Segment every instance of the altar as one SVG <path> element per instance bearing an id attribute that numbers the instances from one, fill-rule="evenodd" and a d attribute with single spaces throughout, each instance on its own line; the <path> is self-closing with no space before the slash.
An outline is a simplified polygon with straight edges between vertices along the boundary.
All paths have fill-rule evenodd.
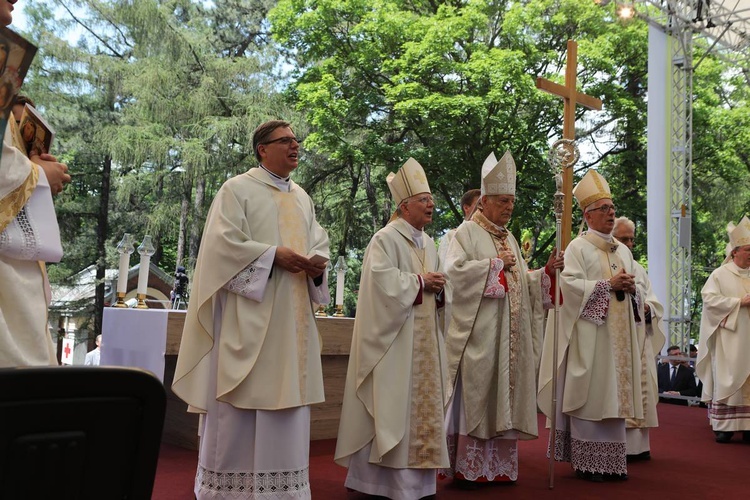
<path id="1" fill-rule="evenodd" d="M 171 387 L 185 319 L 186 311 L 149 309 L 104 308 L 101 353 L 101 365 L 138 367 L 152 372 L 164 383 L 167 394 L 167 405 L 163 436 L 164 442 L 191 449 L 197 449 L 198 414 L 187 413 L 187 405 L 171 391 Z M 322 341 L 322 361 L 326 402 L 311 406 L 311 440 L 335 438 L 337 434 L 345 383 L 354 319 L 350 318 L 318 317 L 316 321 Z"/>

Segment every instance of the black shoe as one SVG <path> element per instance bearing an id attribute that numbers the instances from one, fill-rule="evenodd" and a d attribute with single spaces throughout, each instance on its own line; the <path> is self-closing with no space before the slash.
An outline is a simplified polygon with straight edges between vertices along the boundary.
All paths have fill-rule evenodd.
<path id="1" fill-rule="evenodd" d="M 466 491 L 474 491 L 480 489 L 480 484 L 476 482 L 463 479 L 454 478 L 453 483 L 457 488 Z"/>
<path id="2" fill-rule="evenodd" d="M 600 473 L 595 473 L 586 471 L 582 471 L 575 469 L 577 477 L 591 482 L 600 483 L 604 483 L 605 479 L 604 475 Z"/>
<path id="3" fill-rule="evenodd" d="M 717 439 L 715 439 L 717 443 L 729 443 L 734 433 L 732 432 L 715 432 L 716 438 Z"/>
<path id="4" fill-rule="evenodd" d="M 743 442 L 750 442 L 750 431 L 743 431 L 743 436 L 742 438 Z"/>
<path id="5" fill-rule="evenodd" d="M 639 454 L 627 455 L 627 463 L 642 461 L 646 461 L 651 459 L 650 451 L 645 451 Z"/>
<path id="6" fill-rule="evenodd" d="M 628 477 L 627 473 L 618 474 L 612 473 L 607 473 L 609 474 L 604 474 L 604 480 L 607 481 L 624 481 L 628 479 Z"/>

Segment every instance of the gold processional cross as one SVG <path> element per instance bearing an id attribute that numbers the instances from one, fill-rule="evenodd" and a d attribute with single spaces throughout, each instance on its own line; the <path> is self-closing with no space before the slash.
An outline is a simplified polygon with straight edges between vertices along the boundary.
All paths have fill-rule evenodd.
<path id="1" fill-rule="evenodd" d="M 579 104 L 589 109 L 601 110 L 602 106 L 601 100 L 577 91 L 577 42 L 568 39 L 567 46 L 567 57 L 565 79 L 565 85 L 560 85 L 541 77 L 537 77 L 536 88 L 562 98 L 564 102 L 564 109 L 563 138 L 573 141 L 575 140 L 575 106 Z M 573 168 L 565 168 L 563 178 L 564 203 L 562 225 L 563 238 L 562 243 L 562 249 L 566 248 L 571 239 L 572 229 L 572 204 Z"/>

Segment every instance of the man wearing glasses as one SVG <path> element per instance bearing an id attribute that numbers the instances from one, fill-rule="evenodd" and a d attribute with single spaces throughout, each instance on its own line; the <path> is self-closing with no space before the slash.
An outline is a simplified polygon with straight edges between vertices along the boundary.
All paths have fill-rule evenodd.
<path id="1" fill-rule="evenodd" d="M 432 219 L 434 204 L 425 173 L 418 162 L 410 158 L 397 173 L 390 173 L 386 179 L 397 209 L 390 222 L 373 236 L 364 254 L 358 302 L 335 458 L 336 462 L 348 468 L 345 487 L 364 493 L 381 497 L 418 499 L 436 494 L 436 469 L 449 466 L 443 421 L 447 392 L 446 360 L 442 329 L 437 312 L 451 297 L 451 286 L 438 270 L 438 257 L 434 241 L 422 230 Z"/>
<path id="2" fill-rule="evenodd" d="M 190 411 L 201 412 L 199 460 L 195 486 L 195 498 L 255 498 L 263 492 L 275 492 L 275 498 L 310 498 L 309 471 L 310 405 L 324 401 L 320 347 L 312 303 L 327 303 L 329 299 L 325 271 L 329 250 L 328 236 L 316 220 L 311 198 L 289 177 L 298 164 L 299 143 L 287 121 L 273 120 L 260 125 L 253 135 L 253 146 L 259 166 L 226 182 L 219 190 L 208 214 L 195 271 L 192 291 L 172 390 L 190 405 Z"/>
<path id="3" fill-rule="evenodd" d="M 644 419 L 644 406 L 641 397 L 641 387 L 644 374 L 641 364 L 644 318 L 642 286 L 636 281 L 633 258 L 629 250 L 611 236 L 615 221 L 615 209 L 607 181 L 592 168 L 573 190 L 589 230 L 573 240 L 565 251 L 565 265 L 561 275 L 562 306 L 560 312 L 559 350 L 557 359 L 553 359 L 554 315 L 549 316 L 540 370 L 539 406 L 549 418 L 557 410 L 557 427 L 550 437 L 556 440 L 556 459 L 570 462 L 579 477 L 596 482 L 627 479 L 626 448 L 626 418 Z M 552 408 L 551 382 L 553 368 L 558 372 L 557 408 Z"/>
<path id="4" fill-rule="evenodd" d="M 641 392 L 644 403 L 644 419 L 628 419 L 626 423 L 627 447 L 628 461 L 650 460 L 650 449 L 649 428 L 658 426 L 656 407 L 658 401 L 659 383 L 659 376 L 654 362 L 655 357 L 661 350 L 666 340 L 662 321 L 664 309 L 654 293 L 647 272 L 638 262 L 634 262 L 634 273 L 637 281 L 642 287 L 645 299 L 644 308 L 645 333 L 646 337 L 641 354 Z M 613 233 L 614 238 L 627 247 L 632 253 L 635 240 L 635 223 L 625 216 L 616 218 Z M 639 335 L 644 330 L 638 329 Z"/>

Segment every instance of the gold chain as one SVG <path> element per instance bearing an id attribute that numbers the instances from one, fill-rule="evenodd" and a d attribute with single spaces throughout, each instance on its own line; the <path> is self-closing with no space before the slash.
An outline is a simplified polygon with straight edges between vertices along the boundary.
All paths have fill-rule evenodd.
<path id="1" fill-rule="evenodd" d="M 421 264 L 422 272 L 425 273 L 427 272 L 426 269 L 424 261 L 425 261 L 425 249 L 420 249 L 422 254 L 421 258 L 419 252 L 418 253 L 416 247 L 413 243 L 409 246 Z"/>

